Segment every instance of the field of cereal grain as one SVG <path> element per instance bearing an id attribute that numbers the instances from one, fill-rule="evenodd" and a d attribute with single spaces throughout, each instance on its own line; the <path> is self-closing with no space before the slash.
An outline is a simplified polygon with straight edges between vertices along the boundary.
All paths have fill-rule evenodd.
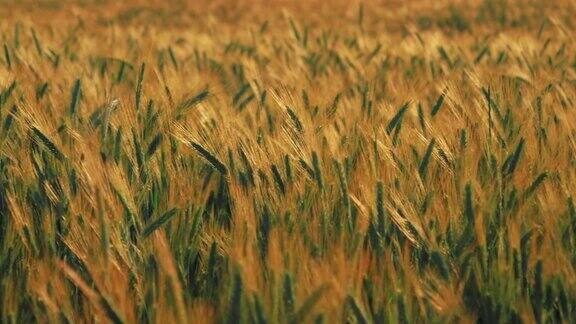
<path id="1" fill-rule="evenodd" d="M 4 0 L 0 5 L 0 323 L 570 323 L 576 320 L 576 5 L 573 0 L 363 1 L 325 0 L 101 1 Z"/>

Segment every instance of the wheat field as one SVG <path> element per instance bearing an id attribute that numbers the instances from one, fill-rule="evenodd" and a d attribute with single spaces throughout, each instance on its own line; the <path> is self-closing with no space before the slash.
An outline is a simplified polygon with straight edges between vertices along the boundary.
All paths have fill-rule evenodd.
<path id="1" fill-rule="evenodd" d="M 2 1 L 0 8 L 0 246 L 0 323 L 574 323 L 576 319 L 576 6 L 574 0 L 367 1 L 323 0 L 82 1 Z"/>

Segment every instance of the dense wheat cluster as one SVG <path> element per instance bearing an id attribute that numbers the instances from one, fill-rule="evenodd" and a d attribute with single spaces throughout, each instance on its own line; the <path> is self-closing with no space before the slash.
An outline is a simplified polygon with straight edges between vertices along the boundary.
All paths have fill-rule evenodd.
<path id="1" fill-rule="evenodd" d="M 576 321 L 576 87 L 576 4 L 570 0 L 384 1 L 176 1 L 172 2 L 46 1 L 4 1 L 0 14 L 0 323 L 182 323 L 205 322 L 250 323 L 378 323 L 505 322 L 548 323 Z"/>

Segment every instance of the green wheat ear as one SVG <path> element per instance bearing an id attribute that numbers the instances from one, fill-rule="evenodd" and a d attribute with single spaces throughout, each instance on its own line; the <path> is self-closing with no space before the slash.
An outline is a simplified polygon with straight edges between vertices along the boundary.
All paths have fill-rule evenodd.
<path id="1" fill-rule="evenodd" d="M 157 219 L 152 222 L 145 227 L 142 232 L 142 237 L 145 238 L 149 237 L 153 232 L 157 230 L 169 221 L 175 216 L 176 216 L 179 211 L 177 208 L 173 208 L 166 212 L 161 216 Z"/>
<path id="2" fill-rule="evenodd" d="M 312 159 L 313 169 L 314 179 L 315 179 L 319 189 L 323 191 L 324 186 L 324 182 L 323 179 L 319 160 L 316 152 L 314 151 L 312 154 Z"/>
<path id="3" fill-rule="evenodd" d="M 146 153 L 147 157 L 151 157 L 156 151 L 159 147 L 163 139 L 163 135 L 160 133 L 158 133 L 153 139 L 149 145 Z"/>
<path id="4" fill-rule="evenodd" d="M 9 70 L 10 69 L 12 68 L 12 64 L 8 47 L 6 43 L 5 42 L 3 46 L 4 49 L 4 53 L 6 64 Z"/>
<path id="5" fill-rule="evenodd" d="M 284 305 L 284 309 L 287 315 L 291 317 L 294 312 L 295 306 L 295 300 L 293 282 L 292 276 L 288 273 L 284 273 L 283 288 L 283 293 L 282 293 Z"/>
<path id="6" fill-rule="evenodd" d="M 267 324 L 268 322 L 266 313 L 265 313 L 261 298 L 256 294 L 254 294 L 254 306 L 256 315 L 255 316 L 255 320 L 256 324 Z"/>
<path id="7" fill-rule="evenodd" d="M 354 316 L 358 324 L 368 324 L 369 322 L 366 316 L 364 311 L 353 296 L 349 295 L 348 295 L 347 299 L 347 303 L 351 309 Z"/>
<path id="8" fill-rule="evenodd" d="M 62 162 L 65 158 L 63 154 L 51 140 L 43 133 L 37 128 L 36 127 L 32 127 L 32 131 L 33 133 L 41 142 L 56 159 Z"/>
<path id="9" fill-rule="evenodd" d="M 138 77 L 137 85 L 135 95 L 135 99 L 136 111 L 140 110 L 141 99 L 142 95 L 143 86 L 145 69 L 145 63 L 142 63 Z"/>
<path id="10" fill-rule="evenodd" d="M 376 210 L 377 214 L 378 228 L 380 235 L 385 236 L 388 226 L 386 216 L 386 211 L 384 205 L 384 186 L 382 182 L 378 180 L 376 188 Z"/>
<path id="11" fill-rule="evenodd" d="M 523 152 L 524 148 L 525 142 L 524 138 L 521 138 L 516 148 L 512 154 L 508 156 L 504 163 L 502 167 L 502 172 L 503 176 L 509 176 L 513 174 L 516 169 Z"/>
<path id="12" fill-rule="evenodd" d="M 427 177 L 428 167 L 436 141 L 434 137 L 430 142 L 421 161 L 419 168 L 419 172 L 420 176 L 424 181 Z"/>
<path id="13" fill-rule="evenodd" d="M 264 209 L 260 218 L 258 226 L 257 239 L 258 239 L 260 254 L 262 261 L 265 264 L 268 253 L 268 249 L 270 234 L 272 226 L 272 217 L 269 208 L 265 203 Z"/>
<path id="14" fill-rule="evenodd" d="M 285 155 L 284 158 L 284 163 L 286 178 L 288 183 L 292 183 L 292 177 L 293 177 L 292 173 L 292 169 L 290 157 L 287 155 Z"/>
<path id="15" fill-rule="evenodd" d="M 536 178 L 527 189 L 524 195 L 526 198 L 531 196 L 531 195 L 537 191 L 537 190 L 544 182 L 549 176 L 549 172 L 548 171 L 544 171 L 536 177 Z"/>
<path id="16" fill-rule="evenodd" d="M 218 171 L 222 174 L 225 175 L 227 174 L 227 169 L 225 165 L 214 155 L 207 150 L 199 144 L 194 142 L 190 142 L 190 145 L 205 159 Z"/>
<path id="17" fill-rule="evenodd" d="M 409 108 L 410 102 L 405 102 L 395 115 L 389 122 L 386 127 L 386 133 L 391 134 L 394 129 L 398 127 L 402 123 L 403 117 L 406 112 Z"/>
<path id="18" fill-rule="evenodd" d="M 232 286 L 231 291 L 231 296 L 229 305 L 227 321 L 226 322 L 231 324 L 236 323 L 242 323 L 243 315 L 243 284 L 241 275 L 238 269 L 234 274 Z"/>
<path id="19" fill-rule="evenodd" d="M 469 225 L 474 225 L 475 223 L 475 213 L 473 203 L 473 193 L 472 188 L 470 183 L 467 183 L 465 189 L 465 195 L 464 210 L 465 218 Z"/>
<path id="20" fill-rule="evenodd" d="M 271 169 L 273 176 L 275 182 L 282 195 L 285 195 L 286 191 L 285 187 L 284 182 L 282 179 L 282 177 L 276 165 L 274 163 L 271 167 Z"/>
<path id="21" fill-rule="evenodd" d="M 180 102 L 175 108 L 176 116 L 177 120 L 181 119 L 188 111 L 207 99 L 210 95 L 210 91 L 207 87 L 193 96 L 185 99 Z"/>
<path id="22" fill-rule="evenodd" d="M 33 39 L 37 52 L 39 56 L 43 56 L 43 51 L 41 43 L 36 33 L 36 30 L 33 28 L 31 28 L 31 31 Z"/>
<path id="23" fill-rule="evenodd" d="M 439 97 L 436 102 L 432 108 L 431 113 L 431 117 L 433 117 L 438 113 L 444 102 L 447 90 L 446 88 Z"/>
<path id="24" fill-rule="evenodd" d="M 80 79 L 76 79 L 73 86 L 72 91 L 70 105 L 70 112 L 73 116 L 77 114 L 80 97 L 81 89 L 81 83 Z"/>
<path id="25" fill-rule="evenodd" d="M 397 301 L 398 318 L 398 322 L 401 324 L 406 324 L 410 323 L 408 316 L 408 311 L 406 307 L 405 299 L 403 295 L 400 295 Z"/>
<path id="26" fill-rule="evenodd" d="M 17 83 L 15 79 L 5 90 L 0 93 L 0 110 L 12 95 L 14 91 L 17 87 Z"/>
<path id="27" fill-rule="evenodd" d="M 299 132 L 302 133 L 303 131 L 303 127 L 301 122 L 297 115 L 291 108 L 287 107 L 286 108 L 288 114 L 294 124 L 295 129 Z"/>
<path id="28" fill-rule="evenodd" d="M 343 203 L 348 217 L 351 218 L 352 214 L 349 192 L 348 191 L 348 183 L 345 171 L 342 167 L 339 161 L 334 160 L 334 168 L 339 180 L 340 186 L 340 191 Z"/>

